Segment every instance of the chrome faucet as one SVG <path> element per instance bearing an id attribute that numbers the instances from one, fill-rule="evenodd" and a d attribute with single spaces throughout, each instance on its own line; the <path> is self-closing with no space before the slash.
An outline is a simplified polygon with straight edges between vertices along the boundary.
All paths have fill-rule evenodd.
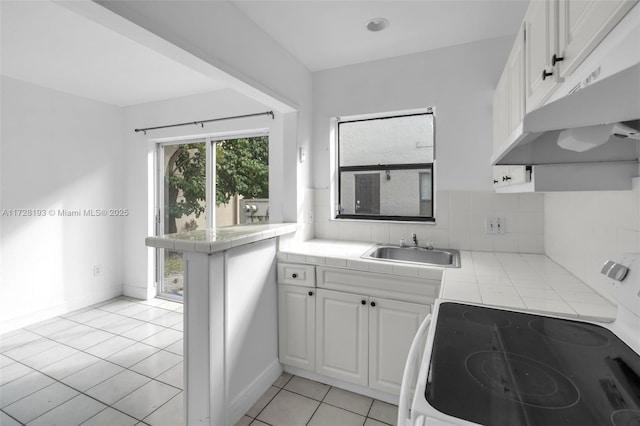
<path id="1" fill-rule="evenodd" d="M 412 233 L 412 239 L 415 247 L 419 247 L 418 241 L 416 233 Z M 431 240 L 427 240 L 425 247 L 428 250 L 433 250 L 434 248 L 432 243 Z"/>

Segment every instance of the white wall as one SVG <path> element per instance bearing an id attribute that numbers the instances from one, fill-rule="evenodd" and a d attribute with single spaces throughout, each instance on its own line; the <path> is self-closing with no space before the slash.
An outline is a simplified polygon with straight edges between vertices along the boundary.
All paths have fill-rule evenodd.
<path id="1" fill-rule="evenodd" d="M 275 119 L 264 116 L 210 123 L 200 126 L 189 126 L 149 131 L 146 135 L 133 129 L 268 111 L 268 107 L 230 90 L 223 90 L 214 92 L 124 108 L 124 137 L 125 148 L 124 165 L 126 177 L 125 194 L 125 203 L 132 211 L 125 223 L 124 250 L 125 261 L 124 280 L 124 294 L 134 297 L 145 298 L 154 296 L 154 250 L 143 245 L 145 237 L 155 233 L 153 220 L 154 198 L 154 157 L 155 141 L 160 139 L 204 136 L 212 134 L 267 129 L 269 133 L 270 151 L 270 220 L 274 222 L 282 221 L 286 214 L 283 209 L 285 195 L 284 166 L 283 114 L 275 111 Z"/>
<path id="2" fill-rule="evenodd" d="M 297 147 L 304 147 L 309 153 L 311 144 L 312 80 L 311 72 L 230 2 L 214 1 L 185 2 L 177 1 L 145 2 L 97 1 L 101 5 L 221 70 L 243 83 L 233 88 L 256 99 L 253 95 L 258 96 L 264 104 L 284 112 L 284 124 L 283 163 L 280 168 L 286 185 L 282 202 L 283 220 L 292 222 L 296 221 L 302 225 L 297 237 L 306 239 L 312 237 L 313 229 L 310 216 L 313 209 L 311 192 L 311 161 L 297 162 Z"/>
<path id="3" fill-rule="evenodd" d="M 44 217 L 21 217 L 2 215 L 0 238 L 3 258 L 0 285 L 0 331 L 12 329 L 116 296 L 122 293 L 122 253 L 124 217 L 66 217 L 59 214 L 59 210 L 127 208 L 122 192 L 122 116 L 119 108 L 40 87 L 2 76 L 1 147 L 1 209 L 44 209 Z M 94 277 L 94 265 L 101 265 L 100 275 Z"/>
<path id="4" fill-rule="evenodd" d="M 506 37 L 314 73 L 314 178 L 316 202 L 315 219 L 316 238 L 351 239 L 384 243 L 397 243 L 401 237 L 410 240 L 411 233 L 416 232 L 421 242 L 431 239 L 436 246 L 467 250 L 543 252 L 544 217 L 543 212 L 544 198 L 539 194 L 493 194 L 492 167 L 489 162 L 492 151 L 492 100 L 495 87 L 514 38 Z M 332 221 L 333 203 L 330 188 L 335 177 L 332 173 L 334 151 L 331 146 L 330 119 L 335 117 L 420 108 L 435 107 L 436 181 L 435 206 L 436 224 L 381 223 L 361 221 Z M 485 219 L 488 215 L 506 217 L 507 234 L 497 236 L 485 234 Z"/>
<path id="5" fill-rule="evenodd" d="M 630 191 L 545 193 L 545 253 L 583 281 L 608 298 L 604 283 L 604 278 L 599 271 L 606 260 L 615 259 L 621 254 L 627 252 L 640 252 L 640 197 L 638 189 Z"/>
<path id="6" fill-rule="evenodd" d="M 492 101 L 493 93 L 514 38 L 507 37 L 350 66 L 314 73 L 314 187 L 327 188 L 330 184 L 330 118 L 338 116 L 346 116 L 429 107 L 435 107 L 436 180 L 436 188 L 442 190 L 488 190 L 492 188 L 492 173 L 489 163 L 492 147 Z"/>

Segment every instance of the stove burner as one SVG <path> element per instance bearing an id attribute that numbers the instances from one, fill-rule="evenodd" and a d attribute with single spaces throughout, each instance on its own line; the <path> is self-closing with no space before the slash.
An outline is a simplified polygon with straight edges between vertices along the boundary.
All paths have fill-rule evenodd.
<path id="1" fill-rule="evenodd" d="M 591 329 L 577 323 L 569 322 L 559 322 L 557 321 L 551 322 L 541 318 L 533 320 L 529 322 L 529 327 L 536 332 L 547 338 L 563 343 L 589 347 L 603 347 L 609 345 L 609 339 L 604 335 L 599 334 Z"/>
<path id="2" fill-rule="evenodd" d="M 511 324 L 510 320 L 503 314 L 498 311 L 476 310 L 472 311 L 465 311 L 462 316 L 469 321 L 476 323 L 493 327 L 502 328 L 510 326 Z"/>
<path id="3" fill-rule="evenodd" d="M 614 426 L 640 426 L 640 410 L 625 409 L 616 411 L 611 414 L 611 421 Z"/>
<path id="4" fill-rule="evenodd" d="M 484 388 L 499 396 L 531 406 L 546 408 L 566 408 L 576 404 L 580 397 L 578 389 L 568 378 L 558 371 L 542 363 L 520 355 L 505 352 L 479 351 L 467 356 L 465 364 L 468 373 Z"/>

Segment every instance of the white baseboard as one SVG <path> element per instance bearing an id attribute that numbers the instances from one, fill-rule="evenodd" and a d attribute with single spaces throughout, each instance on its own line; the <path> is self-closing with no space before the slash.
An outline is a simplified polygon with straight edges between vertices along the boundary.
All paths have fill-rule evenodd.
<path id="1" fill-rule="evenodd" d="M 126 296 L 144 300 L 148 300 L 155 297 L 155 289 L 150 289 L 145 287 L 141 287 L 129 285 L 124 284 L 123 287 L 123 295 Z"/>
<path id="2" fill-rule="evenodd" d="M 362 395 L 395 405 L 398 405 L 399 401 L 399 396 L 380 391 L 366 387 L 346 382 L 319 374 L 317 373 L 291 366 L 285 365 L 284 367 L 284 371 L 297 376 L 316 381 Z"/>
<path id="3" fill-rule="evenodd" d="M 229 403 L 229 420 L 228 424 L 233 425 L 237 423 L 246 413 L 260 398 L 264 394 L 283 372 L 283 368 L 276 358 L 273 363 L 266 368 L 259 376 L 236 397 Z"/>
<path id="4" fill-rule="evenodd" d="M 32 324 L 58 316 L 63 315 L 122 295 L 122 285 L 110 286 L 112 287 L 103 288 L 87 296 L 65 301 L 61 303 L 33 312 L 17 317 L 6 319 L 0 321 L 0 334 L 19 329 Z"/>

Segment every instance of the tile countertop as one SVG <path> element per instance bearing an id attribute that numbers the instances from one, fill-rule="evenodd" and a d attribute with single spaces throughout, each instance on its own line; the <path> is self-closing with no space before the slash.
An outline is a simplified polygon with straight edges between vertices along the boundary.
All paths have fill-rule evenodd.
<path id="1" fill-rule="evenodd" d="M 545 255 L 494 252 L 461 251 L 461 268 L 440 268 L 363 259 L 359 257 L 375 244 L 371 243 L 324 240 L 311 240 L 280 251 L 278 255 L 279 260 L 284 261 L 334 266 L 366 271 L 427 278 L 438 278 L 442 275 L 441 298 L 559 315 L 599 321 L 612 321 L 616 314 L 616 306 Z"/>
<path id="2" fill-rule="evenodd" d="M 251 224 L 201 230 L 157 236 L 145 237 L 145 244 L 150 247 L 163 248 L 179 251 L 201 252 L 210 254 L 246 244 L 296 232 L 297 227 L 296 223 L 284 223 L 282 224 Z"/>

